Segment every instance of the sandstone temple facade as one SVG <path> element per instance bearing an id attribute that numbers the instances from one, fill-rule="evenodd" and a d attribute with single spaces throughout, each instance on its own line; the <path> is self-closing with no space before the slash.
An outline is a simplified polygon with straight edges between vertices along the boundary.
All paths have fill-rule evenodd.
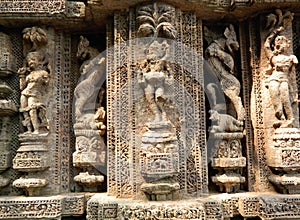
<path id="1" fill-rule="evenodd" d="M 300 219 L 300 127 L 299 123 L 300 89 L 300 2 L 296 0 L 172 0 L 151 1 L 91 0 L 0 0 L 0 159 L 0 219 L 86 219 L 90 220 L 107 219 L 149 219 Z"/>

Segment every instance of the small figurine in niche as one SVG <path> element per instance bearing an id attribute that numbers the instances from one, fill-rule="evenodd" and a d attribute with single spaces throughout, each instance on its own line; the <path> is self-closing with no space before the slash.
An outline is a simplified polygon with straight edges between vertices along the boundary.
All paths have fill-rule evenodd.
<path id="1" fill-rule="evenodd" d="M 166 100 L 165 93 L 165 80 L 171 77 L 169 75 L 170 69 L 166 61 L 168 46 L 167 42 L 165 41 L 160 44 L 158 41 L 153 41 L 146 52 L 146 59 L 142 62 L 141 67 L 141 73 L 138 74 L 139 80 L 139 84 L 141 88 L 143 88 L 145 95 L 146 99 L 148 102 L 151 110 L 155 116 L 155 121 L 161 121 L 165 119 L 165 112 L 163 106 Z"/>
<path id="2" fill-rule="evenodd" d="M 45 97 L 44 97 L 47 91 L 47 87 L 49 82 L 49 74 L 44 68 L 44 61 L 43 63 L 45 57 L 43 53 L 38 51 L 29 52 L 26 57 L 27 67 L 20 68 L 18 72 L 20 76 L 20 89 L 22 90 L 21 94 L 20 107 L 20 112 L 22 112 L 24 117 L 23 124 L 27 129 L 27 132 L 32 133 L 36 133 L 47 132 L 47 128 L 46 107 L 44 101 Z"/>
<path id="3" fill-rule="evenodd" d="M 239 97 L 241 86 L 239 80 L 234 76 L 234 72 L 235 66 L 233 53 L 239 49 L 239 45 L 233 25 L 231 25 L 224 30 L 223 36 L 216 39 L 211 42 L 205 52 L 206 59 L 219 80 L 221 89 L 223 92 L 229 99 L 233 105 L 237 115 L 237 119 L 242 122 L 245 118 L 245 110 L 242 103 L 240 96 Z M 209 84 L 209 92 L 212 93 L 212 99 L 216 100 L 216 91 L 213 91 L 215 85 Z M 217 110 L 216 101 L 214 102 L 213 110 Z"/>
<path id="4" fill-rule="evenodd" d="M 209 112 L 210 114 L 210 118 L 209 118 L 212 122 L 216 122 L 218 124 L 216 125 L 212 125 L 210 129 L 211 129 L 210 131 L 211 133 L 220 132 L 241 132 L 243 129 L 243 121 L 240 121 L 229 115 L 225 114 L 221 114 L 219 113 L 215 110 L 210 110 Z"/>
<path id="5" fill-rule="evenodd" d="M 268 76 L 266 83 L 269 90 L 270 98 L 275 111 L 275 116 L 279 121 L 274 123 L 275 127 L 285 126 L 286 127 L 291 127 L 293 124 L 295 119 L 293 113 L 291 97 L 290 77 L 291 73 L 295 71 L 295 66 L 298 62 L 297 58 L 294 54 L 289 54 L 288 50 L 290 46 L 290 41 L 284 36 L 278 34 L 284 30 L 284 27 L 281 26 L 273 31 L 267 38 L 264 45 L 266 54 L 269 60 L 269 68 L 265 71 L 267 78 Z M 271 43 L 275 37 L 273 51 Z M 283 121 L 285 122 L 283 126 Z"/>

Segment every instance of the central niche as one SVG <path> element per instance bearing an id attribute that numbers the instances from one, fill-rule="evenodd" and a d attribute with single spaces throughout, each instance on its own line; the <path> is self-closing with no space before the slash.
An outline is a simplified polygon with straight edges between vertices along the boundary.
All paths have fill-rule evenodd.
<path id="1" fill-rule="evenodd" d="M 146 196 L 151 200 L 164 200 L 193 195 L 206 194 L 208 189 L 205 130 L 205 116 L 202 61 L 202 38 L 201 21 L 196 19 L 195 15 L 190 13 L 184 13 L 174 7 L 161 3 L 154 3 L 131 9 L 129 13 L 115 13 L 114 22 L 108 30 L 108 44 L 107 61 L 108 149 L 108 194 L 120 197 L 135 197 Z"/>

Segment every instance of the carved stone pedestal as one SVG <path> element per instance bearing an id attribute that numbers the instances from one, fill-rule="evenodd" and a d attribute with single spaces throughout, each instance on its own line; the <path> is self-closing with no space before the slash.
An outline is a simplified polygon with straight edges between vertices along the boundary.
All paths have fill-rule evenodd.
<path id="1" fill-rule="evenodd" d="M 267 163 L 273 172 L 273 175 L 269 175 L 269 181 L 273 183 L 278 191 L 282 193 L 289 194 L 300 193 L 300 132 L 300 128 L 279 128 L 275 130 L 273 138 L 273 146 L 268 147 L 266 150 Z"/>
<path id="2" fill-rule="evenodd" d="M 242 148 L 240 139 L 242 139 L 243 135 L 241 132 L 237 132 L 233 133 L 214 133 L 213 137 L 215 140 L 215 145 L 218 149 L 216 157 L 212 161 L 212 167 L 218 170 L 220 173 L 212 177 L 212 181 L 220 187 L 220 191 L 228 193 L 234 192 L 238 192 L 240 188 L 240 184 L 245 182 L 245 177 L 241 176 L 241 169 L 246 166 L 246 158 L 242 156 Z"/>
<path id="3" fill-rule="evenodd" d="M 170 122 L 163 121 L 159 122 L 155 122 L 146 124 L 148 131 L 142 135 L 141 155 L 141 173 L 146 182 L 142 184 L 141 189 L 147 196 L 148 199 L 157 201 L 162 200 L 167 200 L 172 199 L 176 197 L 176 193 L 179 189 L 179 184 L 172 178 L 177 174 L 178 170 L 178 165 L 179 157 L 178 150 L 175 133 L 172 130 L 172 125 Z"/>
<path id="4" fill-rule="evenodd" d="M 105 160 L 105 155 L 101 155 L 101 151 L 100 149 L 103 144 L 103 141 L 99 134 L 99 130 L 87 130 L 79 129 L 75 130 L 76 140 L 76 150 L 73 154 L 73 165 L 79 168 L 84 172 L 80 172 L 79 175 L 75 176 L 73 180 L 83 187 L 83 191 L 93 192 L 97 191 L 97 187 L 104 182 L 104 176 L 99 173 L 96 169 L 98 165 L 103 164 Z"/>
<path id="5" fill-rule="evenodd" d="M 142 184 L 141 189 L 146 194 L 148 199 L 152 201 L 159 201 L 170 200 L 174 200 L 178 199 L 179 195 L 178 196 L 178 191 L 180 188 L 180 187 L 179 183 L 175 182 L 175 183 L 162 182 L 160 183 L 146 183 Z"/>
<path id="6" fill-rule="evenodd" d="M 0 198 L 0 203 L 2 210 L 0 213 L 0 219 L 36 219 L 61 220 L 65 216 L 71 216 L 75 218 L 84 214 L 85 210 L 85 202 L 86 200 L 85 195 L 79 194 L 60 194 L 62 195 L 43 197 L 22 197 L 8 196 Z"/>
<path id="7" fill-rule="evenodd" d="M 47 133 L 43 134 L 36 134 L 28 133 L 19 135 L 20 144 L 20 148 L 17 150 L 17 154 L 13 160 L 13 168 L 17 170 L 22 172 L 26 172 L 27 174 L 13 182 L 13 185 L 18 188 L 22 188 L 26 190 L 29 196 L 39 196 L 39 190 L 43 187 L 47 185 L 47 180 L 43 176 L 43 171 L 49 167 L 49 160 L 50 162 L 49 154 L 47 146 Z"/>

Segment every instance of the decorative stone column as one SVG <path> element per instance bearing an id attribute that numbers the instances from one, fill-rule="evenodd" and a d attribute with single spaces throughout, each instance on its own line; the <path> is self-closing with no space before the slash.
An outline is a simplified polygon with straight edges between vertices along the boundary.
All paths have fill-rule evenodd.
<path id="1" fill-rule="evenodd" d="M 178 173 L 178 167 L 179 157 L 177 144 L 177 140 L 171 122 L 163 122 L 151 123 L 146 124 L 148 131 L 144 133 L 142 138 L 141 155 L 140 154 L 141 162 L 141 173 L 146 182 L 141 185 L 141 190 L 146 194 L 148 199 L 153 201 L 172 200 L 176 199 L 178 196 L 178 191 L 180 187 L 177 181 L 172 178 Z"/>

